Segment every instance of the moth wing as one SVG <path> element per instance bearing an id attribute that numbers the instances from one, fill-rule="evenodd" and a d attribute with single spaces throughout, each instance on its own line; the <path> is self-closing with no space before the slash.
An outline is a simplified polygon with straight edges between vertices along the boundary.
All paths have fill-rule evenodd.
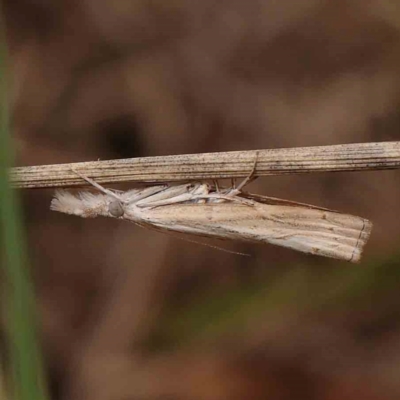
<path id="1" fill-rule="evenodd" d="M 283 200 L 284 205 L 277 205 L 257 203 L 253 206 L 233 202 L 197 204 L 175 204 L 147 209 L 142 212 L 140 216 L 141 221 L 156 228 L 183 233 L 216 238 L 275 244 L 307 253 L 340 259 L 355 262 L 359 261 L 363 248 L 369 237 L 372 227 L 371 222 L 360 217 L 307 206 L 297 203 L 289 205 Z"/>

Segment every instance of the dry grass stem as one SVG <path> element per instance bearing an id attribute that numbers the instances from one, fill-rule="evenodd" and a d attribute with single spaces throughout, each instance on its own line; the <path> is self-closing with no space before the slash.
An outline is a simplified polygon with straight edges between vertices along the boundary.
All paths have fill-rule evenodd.
<path id="1" fill-rule="evenodd" d="M 315 172 L 327 172 L 395 169 L 400 167 L 400 142 L 379 142 L 375 143 L 347 144 L 339 145 L 245 151 L 164 156 L 61 164 L 11 168 L 10 175 L 13 186 L 17 188 L 46 188 L 84 186 L 88 184 L 71 170 L 75 169 L 103 184 L 122 182 L 157 182 L 236 178 L 248 176 L 257 156 L 256 176 L 308 173 Z"/>

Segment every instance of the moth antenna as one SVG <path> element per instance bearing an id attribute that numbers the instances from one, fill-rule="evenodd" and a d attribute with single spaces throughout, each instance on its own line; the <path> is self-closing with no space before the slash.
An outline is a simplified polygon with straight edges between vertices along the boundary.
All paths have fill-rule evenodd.
<path id="1" fill-rule="evenodd" d="M 120 201 L 122 201 L 120 197 L 121 196 L 119 196 L 111 190 L 105 188 L 96 182 L 92 179 L 82 174 L 75 169 L 71 168 L 72 172 L 73 172 L 80 177 L 99 190 L 104 193 L 111 196 L 116 199 Z"/>
<path id="2" fill-rule="evenodd" d="M 227 253 L 244 256 L 249 257 L 251 257 L 251 255 L 246 253 L 237 252 L 222 248 L 222 247 L 211 245 L 210 244 L 192 240 L 177 234 L 174 234 L 168 231 L 162 230 L 146 224 L 141 224 L 137 222 L 136 222 L 131 221 L 135 224 L 141 227 L 147 228 L 147 229 L 155 231 L 159 233 L 165 234 L 183 241 L 200 245 L 219 250 Z"/>
<path id="3" fill-rule="evenodd" d="M 169 232 L 162 232 L 164 233 L 174 237 L 181 240 L 191 243 L 197 244 L 211 248 L 222 251 L 227 253 L 244 256 L 248 257 L 252 257 L 251 256 L 250 254 L 233 251 L 217 246 L 211 245 L 210 244 L 192 240 L 188 239 L 184 237 L 178 236 L 180 235 L 175 235 Z"/>

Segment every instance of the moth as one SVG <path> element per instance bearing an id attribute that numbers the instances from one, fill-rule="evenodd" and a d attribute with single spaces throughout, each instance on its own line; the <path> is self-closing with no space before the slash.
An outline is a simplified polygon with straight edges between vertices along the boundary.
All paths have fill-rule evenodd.
<path id="1" fill-rule="evenodd" d="M 233 187 L 221 189 L 215 184 L 200 182 L 180 184 L 174 186 L 162 185 L 130 190 L 125 192 L 106 189 L 88 177 L 73 171 L 98 189 L 99 193 L 84 191 L 76 194 L 63 190 L 56 191 L 50 207 L 52 210 L 87 218 L 102 216 L 130 221 L 139 226 L 162 231 L 171 231 L 186 234 L 221 239 L 274 244 L 306 253 L 355 262 L 359 261 L 364 247 L 369 237 L 373 223 L 363 218 L 301 203 L 246 193 L 242 189 L 252 178 L 248 177 L 237 188 Z"/>

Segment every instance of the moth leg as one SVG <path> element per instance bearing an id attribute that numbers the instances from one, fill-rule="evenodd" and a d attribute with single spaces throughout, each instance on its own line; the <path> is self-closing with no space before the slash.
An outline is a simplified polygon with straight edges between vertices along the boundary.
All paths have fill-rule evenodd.
<path id="1" fill-rule="evenodd" d="M 184 185 L 174 186 L 169 188 L 163 192 L 160 193 L 136 203 L 136 206 L 143 208 L 148 208 L 171 205 L 186 202 L 191 202 L 192 200 L 196 200 L 200 197 L 208 195 L 209 191 L 208 185 L 204 184 L 197 184 L 193 185 Z"/>
<path id="2" fill-rule="evenodd" d="M 251 206 L 254 206 L 254 202 L 251 200 L 231 195 L 229 192 L 228 194 L 212 193 L 213 194 L 205 195 L 200 195 L 192 198 L 192 200 L 201 200 L 206 199 L 215 201 L 215 203 L 219 203 L 218 199 L 219 200 L 222 200 L 239 203 Z"/>
<path id="3" fill-rule="evenodd" d="M 247 185 L 253 181 L 258 178 L 255 175 L 257 162 L 258 160 L 258 152 L 257 150 L 256 155 L 256 156 L 253 167 L 249 175 L 235 188 L 235 184 L 232 184 L 232 189 L 226 194 L 229 196 L 236 196 L 241 193 L 241 190 Z"/>
<path id="4" fill-rule="evenodd" d="M 248 176 L 240 183 L 238 187 L 236 187 L 236 179 L 234 178 L 231 179 L 231 188 L 227 190 L 224 190 L 227 195 L 230 196 L 237 196 L 242 190 L 245 186 L 257 179 L 257 177 L 255 176 L 258 158 L 258 150 L 256 153 L 256 157 L 254 161 L 253 167 L 250 172 L 249 176 Z M 221 193 L 221 191 L 218 185 L 218 181 L 214 180 L 214 184 L 216 191 L 216 193 Z"/>
<path id="5" fill-rule="evenodd" d="M 258 178 L 255 176 L 256 168 L 258 160 L 258 152 L 257 150 L 256 155 L 252 169 L 248 177 L 247 177 L 240 183 L 236 189 L 236 191 L 240 192 L 244 187 L 256 179 Z"/>
<path id="6" fill-rule="evenodd" d="M 163 192 L 169 189 L 170 188 L 166 185 L 162 185 L 158 186 L 153 186 L 142 189 L 135 189 L 131 191 L 126 192 L 123 194 L 123 198 L 127 204 L 135 204 L 139 202 L 143 201 L 147 198 L 151 198 L 153 196 Z"/>
<path id="7" fill-rule="evenodd" d="M 122 201 L 120 197 L 117 194 L 110 190 L 105 188 L 93 180 L 77 171 L 77 170 L 71 168 L 72 171 L 80 177 L 102 192 L 120 201 Z"/>

